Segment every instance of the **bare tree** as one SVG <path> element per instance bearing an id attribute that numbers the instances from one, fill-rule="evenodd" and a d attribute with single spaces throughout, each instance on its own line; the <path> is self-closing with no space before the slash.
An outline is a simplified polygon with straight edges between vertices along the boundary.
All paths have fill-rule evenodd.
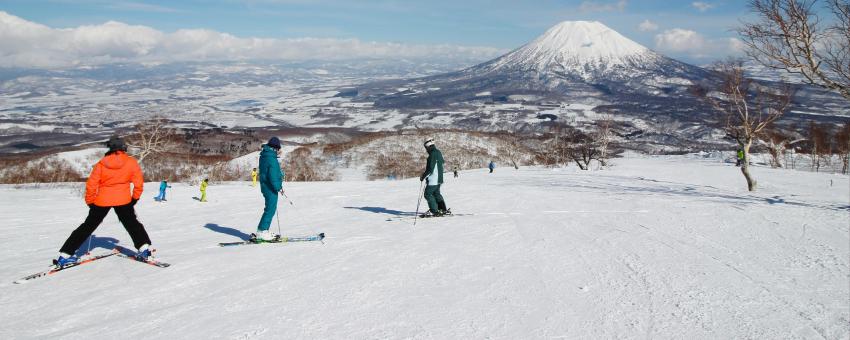
<path id="1" fill-rule="evenodd" d="M 497 154 L 507 159 L 516 170 L 518 170 L 520 164 L 526 155 L 530 153 L 523 145 L 519 132 L 501 133 L 498 137 L 500 144 L 497 150 Z"/>
<path id="2" fill-rule="evenodd" d="M 779 168 L 783 167 L 783 162 L 782 162 L 789 144 L 791 140 L 789 135 L 777 128 L 773 127 L 766 128 L 760 137 L 760 138 L 764 143 L 770 156 L 770 165 L 774 168 Z"/>
<path id="3" fill-rule="evenodd" d="M 562 130 L 560 138 L 560 151 L 564 153 L 568 160 L 575 162 L 581 170 L 588 170 L 590 163 L 594 160 L 600 161 L 600 150 L 598 141 L 594 139 L 594 135 L 585 133 L 580 130 L 572 128 Z"/>
<path id="4" fill-rule="evenodd" d="M 782 116 L 789 107 L 792 95 L 791 85 L 785 84 L 779 89 L 770 89 L 745 77 L 741 60 L 730 60 L 716 65 L 715 69 L 723 75 L 723 81 L 716 92 L 704 90 L 694 92 L 703 95 L 722 116 L 725 123 L 724 127 L 728 135 L 736 141 L 744 156 L 742 161 L 741 170 L 747 182 L 749 191 L 754 191 L 756 187 L 756 182 L 749 172 L 750 147 L 763 131 L 767 127 Z"/>
<path id="5" fill-rule="evenodd" d="M 169 125 L 167 119 L 156 117 L 137 124 L 135 133 L 128 138 L 128 145 L 133 155 L 137 157 L 139 162 L 143 162 L 145 158 L 151 155 L 167 151 L 178 131 Z"/>
<path id="6" fill-rule="evenodd" d="M 811 171 L 819 172 L 820 168 L 824 166 L 829 166 L 832 153 L 832 146 L 830 142 L 830 130 L 828 126 L 824 124 L 819 124 L 813 121 L 810 121 L 808 129 L 808 134 L 809 150 L 812 162 L 811 167 Z"/>
<path id="7" fill-rule="evenodd" d="M 601 166 L 605 166 L 608 159 L 623 150 L 612 150 L 610 146 L 613 124 L 611 120 L 598 122 L 595 130 L 587 133 L 565 124 L 560 124 L 554 127 L 552 135 L 545 140 L 545 153 L 537 157 L 545 164 L 565 164 L 573 161 L 581 170 L 588 170 L 593 160 L 597 161 Z"/>
<path id="8" fill-rule="evenodd" d="M 606 166 L 609 155 L 609 147 L 612 137 L 614 125 L 614 120 L 609 116 L 607 116 L 596 122 L 596 130 L 594 133 L 594 138 L 598 144 L 599 154 L 598 160 L 601 166 Z"/>
<path id="9" fill-rule="evenodd" d="M 842 164 L 842 173 L 847 175 L 850 170 L 850 122 L 845 122 L 835 134 L 835 150 Z"/>
<path id="10" fill-rule="evenodd" d="M 746 23 L 737 30 L 747 48 L 747 54 L 762 65 L 802 76 L 805 82 L 835 91 L 850 101 L 850 0 L 825 0 L 828 11 L 835 17 L 826 24 L 822 23 L 815 10 L 818 0 L 749 0 L 749 6 L 758 18 L 756 22 Z"/>
<path id="11" fill-rule="evenodd" d="M 601 162 L 600 157 L 601 153 L 598 144 L 591 136 L 576 130 L 576 132 L 571 139 L 571 144 L 568 149 L 570 158 L 583 170 L 588 170 L 591 162 L 594 159 Z"/>
<path id="12" fill-rule="evenodd" d="M 569 145 L 568 136 L 573 128 L 565 124 L 558 124 L 550 127 L 550 132 L 545 135 L 542 149 L 536 158 L 545 165 L 565 165 L 570 162 L 568 149 Z"/>
<path id="13" fill-rule="evenodd" d="M 331 168 L 320 155 L 315 155 L 310 148 L 301 146 L 297 148 L 286 156 L 285 161 L 282 165 L 287 175 L 287 181 L 331 181 L 336 179 L 337 175 L 336 171 Z"/>

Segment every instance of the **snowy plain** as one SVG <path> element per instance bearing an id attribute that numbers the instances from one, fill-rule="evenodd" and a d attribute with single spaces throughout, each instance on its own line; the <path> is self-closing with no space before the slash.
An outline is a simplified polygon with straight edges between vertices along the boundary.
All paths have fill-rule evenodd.
<path id="1" fill-rule="evenodd" d="M 85 218 L 86 208 L 76 187 L 0 187 L 0 259 L 0 339 L 58 338 L 233 339 L 646 339 L 846 339 L 850 334 L 850 183 L 847 176 L 760 168 L 753 169 L 761 188 L 749 194 L 737 167 L 716 160 L 691 157 L 629 157 L 604 170 L 583 172 L 573 166 L 561 169 L 533 168 L 462 171 L 458 180 L 447 174 L 443 193 L 457 217 L 419 220 L 413 228 L 418 180 L 287 183 L 285 189 L 293 204 L 281 199 L 280 225 L 286 236 L 326 232 L 325 244 L 314 242 L 222 248 L 216 244 L 241 239 L 253 232 L 262 209 L 260 192 L 246 183 L 214 183 L 208 188 L 209 203 L 196 202 L 197 187 L 174 183 L 165 204 L 153 201 L 158 183 L 149 183 L 136 211 L 152 237 L 160 259 L 173 265 L 164 270 L 112 257 L 17 286 L 11 281 L 46 268 L 66 237 Z M 92 254 L 108 252 L 115 243 L 127 246 L 133 244 L 112 213 L 95 233 Z"/>

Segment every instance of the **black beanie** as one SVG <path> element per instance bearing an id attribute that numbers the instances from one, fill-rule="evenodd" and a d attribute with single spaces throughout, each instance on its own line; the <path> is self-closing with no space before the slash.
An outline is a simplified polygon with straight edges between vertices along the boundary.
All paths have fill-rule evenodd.
<path id="1" fill-rule="evenodd" d="M 126 147 L 125 143 L 123 139 L 116 135 L 112 135 L 106 143 L 106 145 L 109 149 L 109 151 L 114 151 L 119 150 L 126 151 Z"/>
<path id="2" fill-rule="evenodd" d="M 281 147 L 280 141 L 278 137 L 273 137 L 268 141 L 267 145 L 275 149 L 280 149 Z"/>

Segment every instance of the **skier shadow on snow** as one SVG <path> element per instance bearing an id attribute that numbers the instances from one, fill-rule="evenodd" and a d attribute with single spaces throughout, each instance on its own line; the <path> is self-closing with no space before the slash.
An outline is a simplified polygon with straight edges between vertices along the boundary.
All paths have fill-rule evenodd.
<path id="1" fill-rule="evenodd" d="M 374 213 L 381 214 L 386 214 L 396 216 L 414 216 L 416 212 L 407 212 L 389 209 L 381 207 L 343 207 L 349 209 L 355 209 Z"/>
<path id="2" fill-rule="evenodd" d="M 207 223 L 204 227 L 215 232 L 216 232 L 236 237 L 242 240 L 246 240 L 250 238 L 250 234 L 246 234 L 236 229 L 228 227 L 224 227 L 214 223 Z"/>
<path id="3" fill-rule="evenodd" d="M 785 199 L 780 196 L 766 197 L 761 197 L 751 194 L 722 193 L 716 187 L 693 185 L 681 185 L 675 186 L 667 185 L 663 186 L 647 187 L 618 184 L 603 184 L 590 183 L 586 184 L 571 184 L 572 188 L 588 189 L 590 191 L 596 191 L 609 192 L 614 189 L 613 193 L 621 194 L 626 193 L 657 195 L 677 196 L 708 200 L 735 202 L 742 205 L 768 204 L 773 205 L 785 205 L 836 211 L 845 211 L 850 210 L 850 205 L 836 204 L 827 204 L 810 203 L 791 201 Z M 673 182 L 667 182 L 673 184 Z"/>
<path id="4" fill-rule="evenodd" d="M 91 250 L 98 248 L 106 249 L 111 251 L 117 246 L 120 241 L 117 239 L 110 237 L 98 237 L 95 235 L 91 235 L 90 244 Z M 89 247 L 89 240 L 86 240 L 82 247 L 79 248 L 75 254 L 75 256 L 80 256 L 84 255 Z"/>

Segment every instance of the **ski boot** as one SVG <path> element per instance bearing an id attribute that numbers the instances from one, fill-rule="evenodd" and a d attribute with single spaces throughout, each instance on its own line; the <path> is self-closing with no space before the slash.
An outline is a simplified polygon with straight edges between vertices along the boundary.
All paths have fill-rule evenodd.
<path id="1" fill-rule="evenodd" d="M 429 210 L 429 211 L 421 215 L 420 214 L 420 218 L 426 218 L 441 217 L 445 215 L 440 211 L 433 212 Z"/>
<path id="2" fill-rule="evenodd" d="M 76 264 L 79 260 L 80 259 L 75 256 L 62 253 L 61 252 L 57 259 L 54 259 L 53 262 L 54 266 L 60 268 Z"/>
<path id="3" fill-rule="evenodd" d="M 256 243 L 260 243 L 276 241 L 280 238 L 280 235 L 275 235 L 271 234 L 268 230 L 259 230 L 255 233 L 252 233 L 250 237 L 249 241 Z"/>
<path id="4" fill-rule="evenodd" d="M 146 262 L 153 259 L 152 254 L 152 250 L 149 245 L 146 244 L 139 248 L 139 250 L 135 256 L 135 259 L 139 261 Z"/>

